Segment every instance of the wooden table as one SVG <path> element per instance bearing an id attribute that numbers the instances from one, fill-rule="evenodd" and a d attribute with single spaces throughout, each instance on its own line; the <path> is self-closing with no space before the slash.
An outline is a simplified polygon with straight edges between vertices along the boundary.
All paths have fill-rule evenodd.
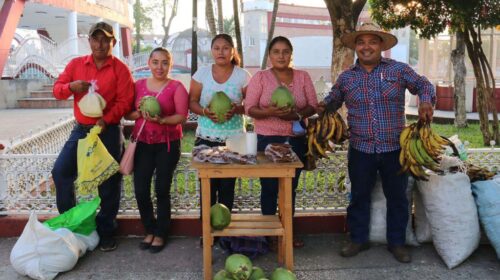
<path id="1" fill-rule="evenodd" d="M 292 178 L 295 177 L 295 170 L 303 166 L 300 161 L 288 163 L 274 163 L 270 161 L 263 155 L 259 153 L 256 165 L 228 164 L 219 164 L 192 162 L 192 166 L 198 170 L 198 175 L 201 180 L 202 214 L 204 280 L 212 280 L 212 249 L 214 236 L 278 236 L 278 262 L 283 263 L 289 270 L 293 270 L 293 242 L 292 219 Z M 250 214 L 231 214 L 231 224 L 226 228 L 222 230 L 212 230 L 210 223 L 210 178 L 231 178 L 233 177 L 246 177 L 255 178 L 264 177 L 271 178 L 275 177 L 279 179 L 279 197 L 278 201 L 279 215 L 269 216 Z"/>

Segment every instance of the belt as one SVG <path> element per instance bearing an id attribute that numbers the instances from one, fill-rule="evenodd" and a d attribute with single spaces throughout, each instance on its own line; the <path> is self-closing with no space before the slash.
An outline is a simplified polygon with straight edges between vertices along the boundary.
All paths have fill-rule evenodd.
<path id="1" fill-rule="evenodd" d="M 93 126 L 94 128 L 95 124 L 87 125 L 82 124 L 78 123 L 77 122 L 76 126 L 83 129 L 87 129 L 90 130 Z"/>

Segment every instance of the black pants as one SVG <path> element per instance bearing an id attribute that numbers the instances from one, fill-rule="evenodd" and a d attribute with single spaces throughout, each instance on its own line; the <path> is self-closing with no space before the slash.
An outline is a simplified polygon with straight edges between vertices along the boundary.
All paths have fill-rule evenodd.
<path id="1" fill-rule="evenodd" d="M 234 194 L 235 184 L 236 178 L 218 178 L 214 179 L 210 179 L 211 191 L 211 205 L 214 205 L 215 203 L 219 203 L 223 204 L 231 210 L 232 210 L 234 201 Z M 194 146 L 202 145 L 206 145 L 210 147 L 225 146 L 225 143 L 211 141 L 199 138 L 196 138 Z"/>
<path id="2" fill-rule="evenodd" d="M 137 143 L 134 160 L 134 180 L 135 194 L 143 225 L 147 234 L 152 234 L 163 238 L 167 237 L 170 229 L 171 219 L 171 212 L 170 191 L 173 175 L 180 157 L 180 140 L 170 141 L 170 152 L 167 143 L 151 144 L 147 144 L 140 142 Z M 156 218 L 155 218 L 151 196 L 151 185 L 153 174 L 155 174 L 155 182 L 154 187 L 156 198 Z"/>
<path id="3" fill-rule="evenodd" d="M 258 142 L 257 147 L 258 151 L 264 151 L 267 145 L 271 143 L 284 143 L 288 140 L 289 144 L 292 146 L 292 150 L 296 153 L 302 163 L 305 163 L 305 154 L 307 149 L 306 136 L 289 137 L 285 136 L 273 136 L 257 135 Z M 261 186 L 261 211 L 263 215 L 274 215 L 276 214 L 279 180 L 276 178 L 260 178 Z M 302 168 L 297 168 L 295 172 L 295 176 L 292 180 L 292 212 L 295 213 L 295 206 L 296 190 L 299 178 Z"/>
<path id="4" fill-rule="evenodd" d="M 76 200 L 74 182 L 77 176 L 77 154 L 78 140 L 85 138 L 92 127 L 77 124 L 72 131 L 68 139 L 61 150 L 52 170 L 52 174 L 56 189 L 56 201 L 59 213 L 63 213 L 75 206 L 77 201 Z M 101 199 L 100 210 L 96 217 L 97 231 L 100 237 L 112 237 L 117 226 L 116 218 L 119 208 L 121 189 L 121 181 L 122 177 L 120 173 L 116 173 L 101 184 L 98 188 L 98 194 Z M 115 125 L 108 125 L 103 133 L 99 134 L 99 137 L 106 148 L 113 158 L 119 162 L 121 155 L 121 134 L 119 126 Z"/>

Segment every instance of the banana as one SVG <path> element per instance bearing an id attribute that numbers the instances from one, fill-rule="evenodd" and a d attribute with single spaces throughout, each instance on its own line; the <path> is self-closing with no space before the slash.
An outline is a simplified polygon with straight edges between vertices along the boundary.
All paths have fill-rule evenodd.
<path id="1" fill-rule="evenodd" d="M 328 157 L 325 150 L 323 148 L 317 141 L 317 138 L 315 137 L 313 137 L 313 143 L 316 150 L 317 151 L 319 156 L 324 158 L 328 158 Z"/>
<path id="2" fill-rule="evenodd" d="M 406 142 L 412 131 L 413 127 L 413 125 L 409 125 L 411 126 L 406 126 L 403 130 L 400 135 L 400 146 L 403 147 L 405 142 Z"/>

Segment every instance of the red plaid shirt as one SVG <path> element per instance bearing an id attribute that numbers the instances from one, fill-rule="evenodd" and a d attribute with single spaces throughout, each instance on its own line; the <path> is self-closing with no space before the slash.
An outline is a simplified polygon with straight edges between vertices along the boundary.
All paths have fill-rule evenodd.
<path id="1" fill-rule="evenodd" d="M 381 63 L 369 73 L 357 63 L 340 75 L 324 101 L 330 109 L 337 110 L 345 102 L 348 112 L 348 121 L 350 133 L 350 145 L 357 150 L 367 153 L 382 153 L 394 151 L 400 149 L 399 136 L 405 125 L 405 89 L 409 90 L 411 94 L 418 94 L 420 102 L 435 103 L 435 93 L 434 86 L 423 76 L 419 76 L 409 65 L 390 59 L 382 58 Z"/>

